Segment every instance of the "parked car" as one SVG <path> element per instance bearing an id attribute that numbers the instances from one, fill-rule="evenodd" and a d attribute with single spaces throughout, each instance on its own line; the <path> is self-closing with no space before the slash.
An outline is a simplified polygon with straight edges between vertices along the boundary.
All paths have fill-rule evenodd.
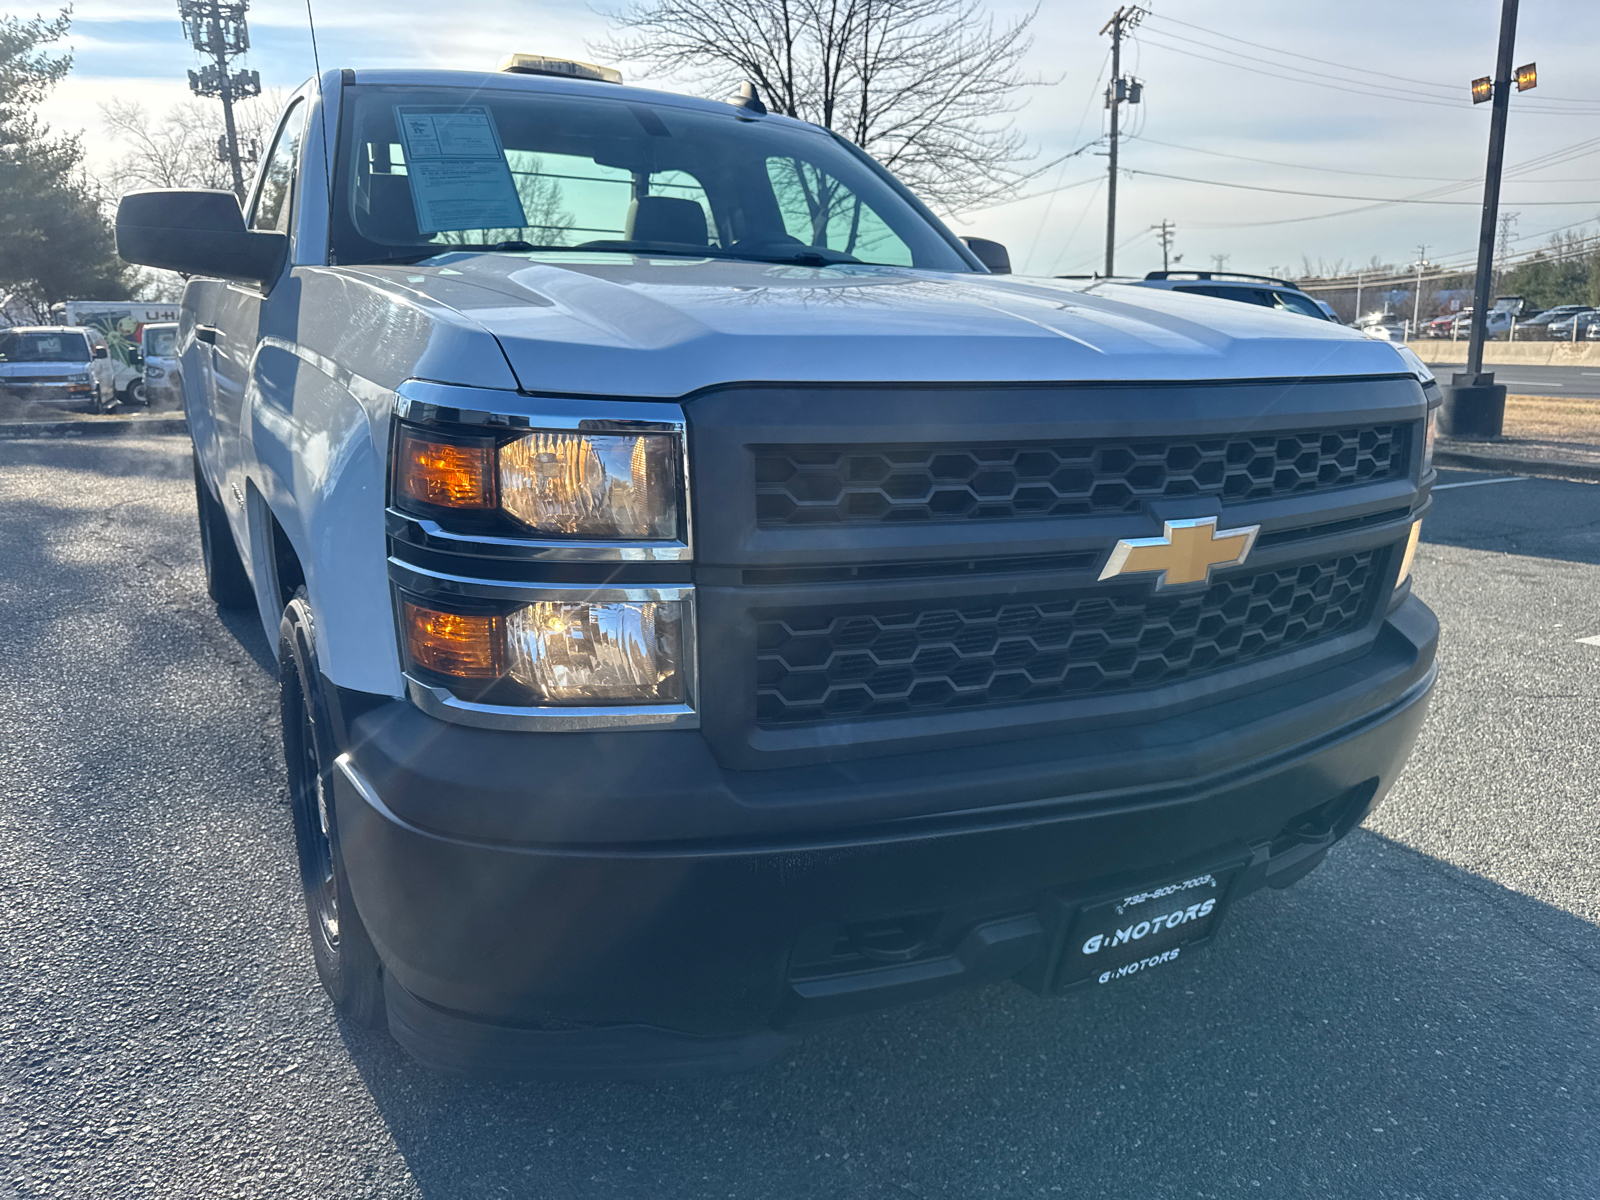
<path id="1" fill-rule="evenodd" d="M 1408 340 L 1409 331 L 1408 324 L 1402 320 L 1385 315 L 1370 315 L 1355 326 L 1356 331 L 1370 339 L 1401 344 Z"/>
<path id="2" fill-rule="evenodd" d="M 174 323 L 147 323 L 142 330 L 142 358 L 144 366 L 144 385 L 145 403 L 152 409 L 181 407 L 182 402 L 179 359 L 177 353 L 178 324 Z"/>
<path id="3" fill-rule="evenodd" d="M 1435 678 L 1436 619 L 1411 591 L 1410 565 L 1430 499 L 1436 384 L 1417 358 L 1328 322 L 1158 287 L 996 275 L 886 170 L 832 132 L 766 111 L 751 86 L 731 105 L 631 87 L 586 65 L 518 57 L 506 73 L 335 69 L 291 96 L 244 212 L 229 191 L 154 191 L 122 198 L 116 236 L 125 260 L 191 274 L 179 322 L 206 585 L 219 605 L 258 613 L 278 649 L 285 748 L 312 957 L 339 1013 L 388 1031 L 424 1064 L 485 1074 L 719 1070 L 762 1062 L 807 1025 L 1010 978 L 1044 994 L 1109 985 L 1190 958 L 1240 896 L 1300 879 L 1384 797 L 1410 752 Z"/>
<path id="4" fill-rule="evenodd" d="M 1590 309 L 1550 322 L 1547 327 L 1549 339 L 1557 341 L 1571 341 L 1585 338 L 1591 328 L 1600 323 L 1600 311 Z"/>
<path id="5" fill-rule="evenodd" d="M 88 330 L 62 326 L 20 326 L 0 330 L 0 393 L 27 402 L 80 405 L 91 411 L 108 412 L 116 407 L 114 371 L 105 344 L 94 339 Z"/>
<path id="6" fill-rule="evenodd" d="M 1460 314 L 1454 313 L 1448 313 L 1423 322 L 1418 331 L 1419 337 L 1437 339 L 1451 337 Z"/>
<path id="7" fill-rule="evenodd" d="M 1573 304 L 1556 306 L 1536 314 L 1526 319 L 1519 318 L 1516 324 L 1514 335 L 1517 340 L 1544 340 L 1550 337 L 1550 326 L 1580 314 L 1594 311 L 1590 306 Z"/>
<path id="8" fill-rule="evenodd" d="M 1140 286 L 1166 289 L 1186 294 L 1203 295 L 1246 303 L 1339 323 L 1339 318 L 1330 306 L 1301 291 L 1294 283 L 1272 277 L 1235 273 L 1195 271 L 1151 271 L 1139 282 Z"/>

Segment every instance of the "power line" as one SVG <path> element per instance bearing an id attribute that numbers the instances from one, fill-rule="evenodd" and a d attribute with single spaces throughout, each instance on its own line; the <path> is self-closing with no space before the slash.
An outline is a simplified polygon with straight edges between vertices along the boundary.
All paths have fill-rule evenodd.
<path id="1" fill-rule="evenodd" d="M 1053 208 L 1055 196 L 1064 189 L 1060 176 L 1065 174 L 1066 167 L 1064 161 L 1055 188 L 1050 191 L 1050 199 L 1045 208 L 1022 261 L 1031 262 L 1046 223 Z M 1069 143 L 1077 141 L 1099 88 L 1100 80 L 1109 61 L 1110 53 L 1108 49 L 1089 91 L 1089 93 Z"/>
<path id="2" fill-rule="evenodd" d="M 1179 47 L 1157 42 L 1150 42 L 1156 47 L 1230 68 L 1277 79 L 1335 90 L 1347 96 L 1353 91 L 1360 91 L 1378 98 L 1400 102 L 1449 108 L 1459 111 L 1467 111 L 1471 105 L 1458 104 L 1442 99 L 1424 99 L 1389 93 L 1372 88 L 1363 89 L 1352 87 L 1351 81 L 1333 83 L 1307 77 L 1303 74 L 1292 75 L 1244 65 L 1229 60 L 1216 58 Z M 1141 40 L 1150 40 L 1148 33 Z"/>
<path id="3" fill-rule="evenodd" d="M 1124 168 L 1127 174 L 1145 175 L 1192 183 L 1254 191 L 1329 199 L 1359 200 L 1383 204 L 1398 204 L 1411 203 L 1479 207 L 1479 201 L 1434 199 L 1421 197 L 1401 198 L 1388 198 L 1304 191 L 1196 178 L 1131 168 Z M 1545 206 L 1582 205 L 1600 204 L 1596 199 L 1571 201 L 1525 201 L 1520 203 Z M 1437 190 L 1460 190 L 1454 188 Z"/>
<path id="4" fill-rule="evenodd" d="M 1407 181 L 1453 183 L 1465 186 L 1479 184 L 1481 180 L 1457 177 L 1418 176 L 1285 162 L 1173 143 L 1138 135 L 1136 140 L 1146 143 L 1193 153 L 1291 169 L 1347 175 L 1387 178 Z M 1590 183 L 1600 182 L 1600 176 L 1575 178 L 1523 180 L 1528 183 L 1551 184 Z M 1131 134 L 1129 140 L 1136 139 Z"/>
<path id="5" fill-rule="evenodd" d="M 1096 184 L 1072 228 L 1045 274 L 1053 274 L 1056 268 L 1072 243 L 1073 239 L 1084 221 L 1098 196 L 1100 188 L 1105 182 L 1104 177 L 1096 177 Z"/>
<path id="6" fill-rule="evenodd" d="M 1163 23 L 1182 25 L 1206 34 L 1271 52 L 1278 55 L 1297 58 L 1364 74 L 1372 74 L 1387 78 L 1395 78 L 1394 74 L 1318 58 L 1257 43 L 1160 13 L 1151 13 L 1153 18 Z M 1452 90 L 1460 86 L 1412 79 L 1413 82 L 1426 83 L 1430 86 Z"/>
<path id="7" fill-rule="evenodd" d="M 1152 12 L 1150 16 L 1160 22 L 1180 25 L 1208 35 L 1266 51 L 1280 57 L 1291 57 L 1334 67 L 1345 72 L 1353 72 L 1440 89 L 1452 96 L 1458 96 L 1462 85 L 1418 79 L 1409 75 L 1402 75 L 1320 58 L 1255 42 L 1166 15 Z M 1544 96 L 1537 100 L 1541 103 L 1558 103 L 1600 106 L 1600 98 L 1579 98 Z M 1206 47 L 1225 53 L 1239 53 L 1222 47 Z M 1169 37 L 1179 38 L 1183 35 L 1167 31 L 1158 31 Z M 1206 45 L 1193 39 L 1184 39 L 1199 45 Z"/>
<path id="8" fill-rule="evenodd" d="M 1260 60 L 1223 47 L 1206 46 L 1202 43 L 1192 43 L 1221 54 L 1234 55 L 1231 59 L 1217 58 L 1160 41 L 1151 41 L 1152 46 L 1230 68 L 1277 79 L 1335 90 L 1347 95 L 1355 91 L 1389 101 L 1449 108 L 1458 111 L 1467 111 L 1473 107 L 1470 102 L 1450 100 L 1387 85 L 1368 84 L 1364 87 L 1359 86 L 1362 81 L 1342 80 L 1304 69 L 1295 74 L 1286 74 L 1239 62 L 1240 58 Z M 1534 114 L 1570 116 L 1600 114 L 1600 101 L 1583 101 L 1591 108 L 1546 108 L 1533 101 L 1519 103 L 1519 112 Z M 1146 30 L 1140 40 L 1150 40 L 1150 33 Z M 1160 31 L 1156 31 L 1163 36 L 1176 36 Z"/>
<path id="9" fill-rule="evenodd" d="M 1140 135 L 1137 140 L 1151 144 L 1194 153 L 1292 169 L 1317 171 L 1345 175 L 1358 175 L 1414 181 L 1459 183 L 1466 182 L 1458 177 L 1437 177 L 1406 175 L 1289 163 L 1171 143 Z"/>
<path id="10" fill-rule="evenodd" d="M 1237 58 L 1273 66 L 1287 66 L 1280 57 L 1269 59 L 1222 47 L 1215 46 L 1163 30 L 1156 30 L 1159 36 L 1178 40 L 1213 52 L 1227 54 Z M 1353 82 L 1359 86 L 1361 81 L 1352 81 L 1348 75 L 1334 75 L 1301 67 L 1294 69 L 1301 75 L 1310 75 L 1330 80 L 1349 90 Z M 1436 93 L 1423 92 L 1394 83 L 1384 84 L 1385 89 L 1393 93 L 1424 97 L 1430 101 L 1451 100 Z M 1175 47 L 1165 46 L 1162 48 L 1179 50 Z M 1392 79 L 1392 75 L 1382 77 Z"/>

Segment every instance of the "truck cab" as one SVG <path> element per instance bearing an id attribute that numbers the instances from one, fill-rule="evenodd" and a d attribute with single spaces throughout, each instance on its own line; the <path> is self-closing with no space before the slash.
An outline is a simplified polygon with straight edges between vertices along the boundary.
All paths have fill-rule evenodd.
<path id="1" fill-rule="evenodd" d="M 292 95 L 246 206 L 222 192 L 136 192 L 121 201 L 117 242 L 129 261 L 190 272 L 177 334 L 208 586 L 219 605 L 253 609 L 279 650 L 286 755 L 313 959 L 339 1012 L 389 1031 L 425 1064 L 478 1074 L 687 1072 L 757 1065 L 815 1023 L 1007 978 L 1044 995 L 1109 986 L 1193 955 L 1241 895 L 1298 880 L 1381 801 L 1407 758 L 1434 683 L 1437 622 L 1411 591 L 1410 566 L 1429 498 L 1436 385 L 1416 358 L 1329 322 L 1172 290 L 994 274 L 892 175 L 833 132 L 765 111 L 752 88 L 730 104 L 628 87 L 599 67 L 523 57 L 502 72 L 332 70 Z"/>

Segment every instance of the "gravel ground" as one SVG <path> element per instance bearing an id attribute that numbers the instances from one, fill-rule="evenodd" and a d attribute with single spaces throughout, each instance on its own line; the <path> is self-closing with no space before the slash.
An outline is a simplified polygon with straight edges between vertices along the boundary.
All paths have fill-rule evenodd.
<path id="1" fill-rule="evenodd" d="M 479 1085 L 428 1075 L 385 1039 L 340 1026 L 318 988 L 303 937 L 267 644 L 258 628 L 216 614 L 203 596 L 185 440 L 128 439 L 0 443 L 0 906 L 0 1197 L 946 1197 L 1003 1196 L 1585 1197 L 1600 1189 L 1600 857 L 1593 741 L 1600 649 L 1576 640 L 1600 633 L 1600 487 L 1540 480 L 1443 491 L 1418 561 L 1419 589 L 1444 620 L 1443 680 L 1412 768 L 1384 808 L 1299 886 L 1244 900 L 1205 953 L 1116 987 L 1048 1002 L 1005 984 L 828 1029 L 767 1070 L 727 1079 L 658 1085 Z"/>

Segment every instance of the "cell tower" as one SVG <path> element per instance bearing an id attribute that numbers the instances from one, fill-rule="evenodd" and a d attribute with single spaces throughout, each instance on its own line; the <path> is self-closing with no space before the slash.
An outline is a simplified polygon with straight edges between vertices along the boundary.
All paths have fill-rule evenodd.
<path id="1" fill-rule="evenodd" d="M 230 71 L 230 62 L 248 51 L 249 40 L 245 17 L 249 0 L 177 0 L 184 31 L 196 50 L 210 57 L 212 62 L 188 73 L 191 91 L 198 96 L 219 98 L 223 106 L 225 133 L 219 144 L 219 157 L 230 165 L 233 189 L 243 202 L 245 191 L 241 153 L 233 112 L 233 101 L 260 95 L 259 72 L 252 70 Z"/>

